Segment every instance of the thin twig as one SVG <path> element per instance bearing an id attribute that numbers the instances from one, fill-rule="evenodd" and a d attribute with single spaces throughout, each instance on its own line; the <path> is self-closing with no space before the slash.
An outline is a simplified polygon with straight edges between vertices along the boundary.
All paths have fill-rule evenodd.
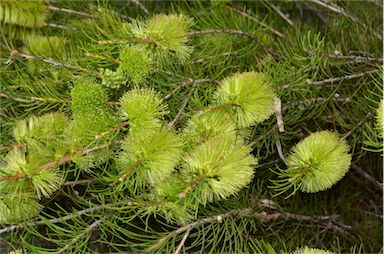
<path id="1" fill-rule="evenodd" d="M 0 146 L 0 151 L 9 150 L 13 149 L 14 148 L 18 148 L 24 146 L 24 144 L 14 143 L 16 144 L 11 144 L 7 146 Z"/>
<path id="2" fill-rule="evenodd" d="M 327 84 L 331 84 L 342 81 L 349 80 L 362 77 L 368 75 L 368 74 L 372 74 L 377 72 L 376 68 L 375 70 L 371 70 L 367 71 L 344 76 L 326 79 L 318 81 L 312 81 L 308 80 L 305 84 L 305 85 L 314 86 L 318 86 Z M 287 89 L 290 88 L 291 84 L 287 84 L 283 86 L 283 89 Z"/>
<path id="3" fill-rule="evenodd" d="M 184 235 L 181 241 L 180 242 L 180 243 L 174 253 L 175 254 L 179 254 L 181 250 L 184 245 L 186 240 L 187 240 L 188 236 L 189 236 L 190 230 L 188 230 Z"/>
<path id="4" fill-rule="evenodd" d="M 287 110 L 290 106 L 297 106 L 300 110 L 304 110 L 305 108 L 309 106 L 317 103 L 321 103 L 326 102 L 332 100 L 336 103 L 340 103 L 343 104 L 351 102 L 351 99 L 347 97 L 348 98 L 339 97 L 329 98 L 319 97 L 315 97 L 317 98 L 312 98 L 306 99 L 302 101 L 292 101 L 286 102 L 284 107 L 283 110 L 283 111 Z"/>
<path id="5" fill-rule="evenodd" d="M 79 66 L 75 66 L 70 64 L 64 63 L 59 62 L 54 60 L 50 58 L 47 59 L 43 58 L 39 58 L 35 56 L 25 54 L 17 50 L 13 50 L 10 52 L 10 56 L 13 57 L 18 57 L 16 56 L 22 57 L 26 59 L 35 60 L 40 60 L 56 67 L 64 67 L 70 69 L 76 70 L 82 72 L 88 73 L 96 77 L 102 78 L 101 74 L 95 72 Z"/>
<path id="6" fill-rule="evenodd" d="M 69 29 L 71 28 L 65 25 L 58 24 L 52 23 L 45 23 L 45 26 L 50 27 L 62 29 Z"/>
<path id="7" fill-rule="evenodd" d="M 280 32 L 276 30 L 262 21 L 260 21 L 256 18 L 255 17 L 248 14 L 247 13 L 236 8 L 235 7 L 226 5 L 226 7 L 237 13 L 254 21 L 264 27 L 268 29 L 274 34 L 281 38 L 284 38 L 284 35 Z"/>
<path id="8" fill-rule="evenodd" d="M 271 134 L 278 128 L 277 124 L 275 124 L 271 129 L 264 133 L 256 139 L 250 143 L 249 142 L 248 146 L 253 147 L 259 142 L 264 139 Z"/>
<path id="9" fill-rule="evenodd" d="M 275 111 L 276 115 L 277 123 L 279 130 L 279 132 L 284 132 L 284 122 L 282 112 L 281 104 L 281 100 L 279 98 L 275 98 Z"/>
<path id="10" fill-rule="evenodd" d="M 368 120 L 372 117 L 372 113 L 368 112 L 370 113 L 368 113 L 363 117 L 358 124 L 345 134 L 342 137 L 342 139 L 345 139 L 349 137 L 355 130 L 359 128 Z"/>
<path id="11" fill-rule="evenodd" d="M 178 85 L 177 86 L 171 93 L 167 94 L 164 98 L 166 100 L 170 98 L 172 96 L 178 91 L 182 88 L 188 85 L 196 83 L 196 84 L 203 83 L 212 83 L 219 84 L 220 82 L 216 80 L 208 79 L 198 79 L 194 80 L 191 78 L 187 78 L 187 80 Z"/>
<path id="12" fill-rule="evenodd" d="M 0 229 L 0 235 L 4 234 L 5 233 L 14 231 L 23 228 L 32 227 L 42 225 L 47 225 L 45 224 L 50 223 L 54 224 L 59 223 L 73 219 L 81 216 L 85 214 L 94 212 L 108 207 L 112 207 L 114 205 L 112 204 L 107 204 L 103 205 L 97 205 L 93 207 L 84 209 L 76 212 L 71 213 L 63 217 L 46 220 L 43 220 L 31 222 L 10 226 Z"/>
<path id="13" fill-rule="evenodd" d="M 149 12 L 147 8 L 138 0 L 129 0 L 131 1 L 135 4 L 147 15 L 149 14 Z"/>
<path id="14" fill-rule="evenodd" d="M 272 8 L 272 9 L 276 11 L 276 13 L 290 25 L 294 27 L 294 24 L 292 20 L 290 19 L 289 19 L 288 15 L 284 14 L 280 9 L 280 8 L 276 6 L 271 2 L 269 1 L 271 0 L 266 0 L 266 1 Z"/>
<path id="15" fill-rule="evenodd" d="M 383 58 L 372 57 L 356 56 L 349 56 L 339 55 L 331 54 L 327 56 L 334 59 L 352 60 L 359 61 L 363 61 L 367 62 L 371 61 L 376 62 L 383 62 Z"/>
<path id="16" fill-rule="evenodd" d="M 305 84 L 312 86 L 317 86 L 325 84 L 332 84 L 334 83 L 352 79 L 359 78 L 365 76 L 369 74 L 372 74 L 377 72 L 377 70 L 369 70 L 371 71 L 367 71 L 359 73 L 348 75 L 340 77 L 331 78 L 319 81 L 307 81 L 307 83 Z"/>
<path id="17" fill-rule="evenodd" d="M 276 146 L 278 153 L 279 156 L 282 161 L 283 161 L 286 166 L 287 164 L 287 162 L 284 155 L 281 144 L 280 140 L 276 135 Z"/>
<path id="18" fill-rule="evenodd" d="M 77 243 L 83 236 L 91 231 L 95 228 L 103 221 L 104 217 L 101 218 L 95 221 L 91 224 L 86 227 L 82 232 L 76 235 L 76 237 L 75 237 L 62 248 L 56 252 L 56 253 L 60 254 L 66 252 L 72 245 Z"/>
<path id="19" fill-rule="evenodd" d="M 38 102 L 55 102 L 68 104 L 72 101 L 65 99 L 49 98 L 37 97 L 23 98 L 16 97 L 2 93 L 0 93 L 0 97 L 2 97 L 10 100 L 27 103 Z"/>
<path id="20" fill-rule="evenodd" d="M 254 35 L 251 33 L 246 32 L 241 30 L 231 29 L 206 29 L 208 30 L 192 31 L 187 33 L 187 35 L 191 37 L 196 36 L 211 34 L 219 34 L 223 33 L 230 34 L 252 38 L 254 38 Z"/>
<path id="21" fill-rule="evenodd" d="M 188 102 L 198 83 L 197 83 L 194 81 L 190 90 L 181 107 L 180 107 L 179 111 L 176 116 L 168 125 L 169 128 L 173 127 L 175 124 L 179 119 L 184 110 L 187 105 Z"/>
<path id="22" fill-rule="evenodd" d="M 123 182 L 128 175 L 129 175 L 136 169 L 145 161 L 141 159 L 139 160 L 138 160 L 132 165 L 131 166 L 126 173 L 123 174 L 119 179 L 120 182 Z"/>
<path id="23" fill-rule="evenodd" d="M 339 14 L 349 19 L 367 29 L 368 27 L 363 23 L 356 17 L 349 14 L 344 11 L 344 9 L 336 5 L 332 5 L 329 3 L 325 1 L 319 0 L 308 0 L 311 2 L 321 6 L 337 14 Z M 382 39 L 382 35 L 381 35 L 376 32 L 374 32 L 374 34 L 378 39 Z"/>
<path id="24" fill-rule="evenodd" d="M 363 177 L 369 182 L 373 185 L 373 187 L 377 189 L 378 191 L 383 192 L 383 185 L 373 177 L 370 175 L 360 167 L 353 163 L 352 162 L 351 169 L 353 170 L 357 173 Z"/>
<path id="25" fill-rule="evenodd" d="M 216 59 L 218 57 L 234 56 L 238 56 L 239 54 L 239 52 L 234 51 L 230 51 L 228 52 L 224 52 L 224 53 L 213 56 L 205 57 L 206 58 L 201 58 L 193 60 L 192 59 L 190 63 L 193 64 L 197 63 L 201 63 L 208 60 L 212 59 Z"/>
<path id="26" fill-rule="evenodd" d="M 50 10 L 55 11 L 65 12 L 66 13 L 79 15 L 85 17 L 92 18 L 96 18 L 96 16 L 92 15 L 91 14 L 78 11 L 70 9 L 56 7 L 56 6 L 49 5 L 46 7 Z"/>
<path id="27" fill-rule="evenodd" d="M 266 211 L 257 212 L 250 208 L 244 208 L 240 209 L 234 209 L 225 213 L 201 219 L 191 223 L 172 231 L 168 234 L 162 238 L 158 240 L 155 244 L 149 247 L 148 251 L 153 251 L 161 247 L 163 243 L 169 239 L 169 238 L 174 237 L 180 234 L 201 226 L 208 223 L 220 222 L 224 219 L 229 217 L 240 216 L 248 216 L 257 218 L 261 221 L 266 222 L 279 219 L 288 220 L 292 220 L 308 222 L 317 223 L 321 225 L 327 225 L 328 228 L 337 230 L 350 236 L 348 231 L 352 227 L 340 223 L 334 220 L 338 217 L 337 215 L 325 216 L 312 216 L 297 214 L 287 213 L 283 212 L 279 212 L 275 210 L 270 213 Z"/>
<path id="28" fill-rule="evenodd" d="M 87 208 L 82 210 L 67 214 L 67 215 L 59 218 L 55 218 L 47 220 L 46 219 L 37 221 L 28 222 L 21 224 L 14 225 L 6 227 L 0 229 L 0 235 L 4 234 L 5 233 L 14 231 L 19 229 L 44 225 L 48 224 L 49 223 L 55 224 L 74 219 L 88 213 L 90 213 L 107 208 L 115 207 L 118 205 L 139 206 L 144 205 L 157 205 L 161 204 L 161 202 L 151 201 L 147 202 L 147 201 L 123 201 L 116 203 L 112 204 L 112 203 L 101 205 L 97 205 L 93 207 Z"/>
<path id="29" fill-rule="evenodd" d="M 103 45 L 108 44 L 118 44 L 135 43 L 140 43 L 151 44 L 155 43 L 151 40 L 147 38 L 128 38 L 130 39 L 125 39 L 107 40 L 100 40 L 96 43 Z"/>
<path id="30" fill-rule="evenodd" d="M 86 185 L 94 183 L 99 181 L 99 179 L 86 179 L 82 180 L 72 181 L 67 181 L 62 184 L 62 186 L 70 186 L 72 187 L 76 185 Z"/>

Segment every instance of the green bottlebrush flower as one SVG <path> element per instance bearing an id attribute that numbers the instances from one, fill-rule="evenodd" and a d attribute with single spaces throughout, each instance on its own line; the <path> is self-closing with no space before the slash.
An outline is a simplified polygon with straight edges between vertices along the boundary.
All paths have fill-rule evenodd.
<path id="1" fill-rule="evenodd" d="M 280 178 L 287 178 L 289 179 L 279 180 L 282 184 L 275 187 L 280 190 L 285 190 L 293 185 L 296 189 L 291 195 L 298 189 L 300 189 L 304 192 L 316 192 L 328 189 L 342 178 L 348 170 L 351 163 L 352 156 L 348 153 L 349 148 L 345 140 L 340 139 L 337 133 L 327 131 L 320 131 L 312 134 L 300 142 L 292 149 L 292 153 L 287 159 L 287 169 L 279 173 Z"/>
<path id="2" fill-rule="evenodd" d="M 108 104 L 108 96 L 101 86 L 89 80 L 83 80 L 75 85 L 71 92 L 72 100 L 71 107 L 74 119 L 70 128 L 71 143 L 76 144 L 81 144 L 84 146 L 93 141 L 101 134 L 117 125 L 115 118 L 109 111 Z"/>
<path id="3" fill-rule="evenodd" d="M 313 248 L 311 248 L 306 247 L 298 249 L 291 254 L 332 254 L 332 252 L 325 250 L 324 250 Z"/>
<path id="4" fill-rule="evenodd" d="M 221 85 L 214 95 L 214 105 L 207 108 L 204 112 L 214 111 L 218 114 L 222 114 L 222 112 L 228 113 L 237 123 L 239 127 L 248 127 L 252 125 L 263 121 L 270 117 L 273 112 L 274 107 L 273 107 L 275 95 L 272 91 L 271 86 L 262 74 L 253 72 L 248 72 L 244 73 L 236 74 L 228 78 L 223 80 Z"/>
<path id="5" fill-rule="evenodd" d="M 120 153 L 118 163 L 121 173 L 122 171 L 120 180 L 123 181 L 128 177 L 135 175 L 134 180 L 140 185 L 149 184 L 154 185 L 162 181 L 171 174 L 181 155 L 181 141 L 171 130 L 164 127 L 158 127 L 153 129 L 148 129 L 135 134 L 134 135 L 130 134 L 123 144 L 123 151 Z"/>
<path id="6" fill-rule="evenodd" d="M 23 254 L 24 252 L 20 249 L 15 250 L 8 253 L 10 254 Z"/>
<path id="7" fill-rule="evenodd" d="M 383 98 L 380 102 L 376 112 L 376 122 L 377 128 L 382 134 L 384 131 L 384 100 Z"/>
<path id="8" fill-rule="evenodd" d="M 166 108 L 163 104 L 159 94 L 153 90 L 147 89 L 133 89 L 124 94 L 121 100 L 121 109 L 124 115 L 129 118 L 130 124 L 130 131 L 141 131 L 144 129 L 150 129 L 159 125 L 161 118 L 167 113 Z"/>
<path id="9" fill-rule="evenodd" d="M 242 140 L 236 140 L 236 136 L 220 137 L 210 139 L 196 148 L 184 159 L 183 168 L 183 173 L 190 178 L 190 183 L 180 195 L 182 197 L 187 195 L 191 191 L 198 191 L 200 194 L 199 199 L 201 203 L 205 204 L 216 199 L 221 199 L 237 193 L 240 189 L 246 186 L 253 179 L 253 166 L 257 165 L 257 161 L 250 153 L 252 149 L 242 144 Z"/>
<path id="10" fill-rule="evenodd" d="M 75 118 L 78 116 L 91 115 L 96 115 L 100 113 L 100 111 L 106 111 L 108 103 L 108 98 L 107 94 L 100 85 L 91 80 L 79 80 L 71 91 L 72 102 L 71 105 L 72 112 Z"/>
<path id="11" fill-rule="evenodd" d="M 16 25 L 24 27 L 29 27 L 31 28 L 44 26 L 47 16 L 47 7 L 44 0 L 26 1 L 28 0 L 0 0 L 0 21 L 3 23 Z"/>
<path id="12" fill-rule="evenodd" d="M 57 170 L 53 169 L 48 169 L 50 170 L 39 170 L 38 174 L 33 174 L 31 178 L 31 181 L 34 187 L 36 193 L 39 199 L 43 196 L 47 198 L 49 198 L 62 184 L 64 180 L 64 178 L 63 173 Z"/>
<path id="13" fill-rule="evenodd" d="M 27 193 L 23 193 L 23 196 L 17 197 L 13 195 L 7 194 L 0 194 L 0 224 L 13 224 L 21 222 L 30 219 L 38 214 L 42 207 L 31 195 Z"/>
<path id="14" fill-rule="evenodd" d="M 54 57 L 54 56 L 63 52 L 65 43 L 65 38 L 63 38 L 56 36 L 48 36 L 34 35 L 30 35 L 25 39 L 26 47 L 26 52 L 30 52 L 34 55 L 44 57 Z"/>
<path id="15" fill-rule="evenodd" d="M 116 71 L 113 71 L 109 69 L 105 69 L 101 68 L 100 71 L 102 75 L 102 85 L 107 88 L 116 89 L 117 89 L 124 85 L 128 82 L 128 78 L 121 69 L 117 69 Z"/>
<path id="16" fill-rule="evenodd" d="M 0 188 L 1 192 L 5 192 L 12 193 L 16 196 L 23 191 L 35 192 L 39 200 L 43 196 L 48 197 L 60 187 L 64 179 L 63 174 L 53 167 L 48 169 L 43 168 L 45 165 L 54 161 L 52 157 L 42 155 L 31 152 L 25 153 L 24 149 L 13 149 L 5 156 L 3 164 L 0 171 L 0 178 L 9 178 L 8 180 L 0 182 Z"/>
<path id="17" fill-rule="evenodd" d="M 153 42 L 158 48 L 162 50 L 165 54 L 174 53 L 182 59 L 187 59 L 192 51 L 192 48 L 186 45 L 188 41 L 187 31 L 193 25 L 192 19 L 187 17 L 183 15 L 171 14 L 167 15 L 163 14 L 158 14 L 149 19 L 144 25 L 137 24 L 133 29 L 133 33 L 140 38 L 146 38 Z"/>
<path id="18" fill-rule="evenodd" d="M 151 59 L 148 50 L 141 45 L 128 45 L 121 49 L 120 54 L 120 59 L 121 63 L 117 71 L 121 72 L 125 74 L 130 77 L 133 82 L 138 83 L 144 80 L 147 75 L 149 74 L 152 60 Z"/>
<path id="19" fill-rule="evenodd" d="M 7 154 L 4 158 L 1 167 L 0 174 L 0 178 L 11 176 L 19 174 L 23 174 L 27 165 L 27 159 L 26 161 L 25 151 L 22 149 L 15 148 L 10 151 Z M 9 181 L 4 181 L 0 187 L 2 187 Z"/>
<path id="20" fill-rule="evenodd" d="M 183 132 L 183 138 L 185 145 L 185 147 L 188 151 L 197 145 L 202 143 L 213 137 L 222 136 L 235 135 L 236 131 L 236 127 L 234 122 L 228 117 L 222 117 L 215 114 L 210 114 L 209 113 L 202 115 L 198 114 L 194 115 Z"/>
<path id="21" fill-rule="evenodd" d="M 68 151 L 68 144 L 65 142 L 64 133 L 69 124 L 69 120 L 67 116 L 62 113 L 49 113 L 39 117 L 33 116 L 25 120 L 19 121 L 16 125 L 13 131 L 13 136 L 18 143 L 26 144 L 28 148 L 29 152 L 36 152 L 40 149 L 44 149 L 44 156 L 49 156 L 54 159 L 58 159 L 65 155 Z"/>

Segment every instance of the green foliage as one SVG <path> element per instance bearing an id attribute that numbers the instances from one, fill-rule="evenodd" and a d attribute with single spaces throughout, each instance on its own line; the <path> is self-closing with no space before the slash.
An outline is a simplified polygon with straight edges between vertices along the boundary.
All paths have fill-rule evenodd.
<path id="1" fill-rule="evenodd" d="M 379 153 L 383 150 L 381 121 L 382 105 L 382 11 L 379 3 L 355 1 L 174 1 L 170 2 L 148 1 L 0 1 L 0 98 L 0 215 L 2 246 L 5 252 L 19 249 L 24 253 L 182 253 L 317 253 L 377 253 L 382 251 L 382 198 L 379 184 L 382 180 L 382 159 Z M 347 171 L 353 161 L 353 170 Z"/>
<path id="2" fill-rule="evenodd" d="M 43 57 L 53 57 L 57 54 L 59 54 L 63 52 L 64 51 L 65 39 L 61 37 L 55 36 L 46 36 L 34 35 L 32 36 L 28 36 L 25 40 L 26 48 L 26 52 L 29 52 L 35 55 Z"/>

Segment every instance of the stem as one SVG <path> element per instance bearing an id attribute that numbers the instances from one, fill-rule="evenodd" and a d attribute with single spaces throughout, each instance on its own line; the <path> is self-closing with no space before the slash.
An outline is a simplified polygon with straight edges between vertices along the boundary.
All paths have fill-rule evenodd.
<path id="1" fill-rule="evenodd" d="M 188 102 L 191 97 L 193 92 L 195 89 L 197 85 L 197 84 L 194 80 L 192 87 L 189 92 L 182 105 L 180 108 L 180 109 L 176 116 L 168 125 L 169 128 L 173 127 L 180 117 L 184 109 L 187 105 Z"/>
<path id="2" fill-rule="evenodd" d="M 48 5 L 47 8 L 48 10 L 64 12 L 66 13 L 79 15 L 82 16 L 90 18 L 96 18 L 96 16 L 86 13 L 70 9 L 55 7 L 57 6 Z"/>
<path id="3" fill-rule="evenodd" d="M 186 240 L 187 240 L 188 236 L 189 236 L 190 230 L 188 230 L 184 235 L 180 243 L 174 253 L 175 254 L 179 254 L 181 250 L 184 245 Z"/>
<path id="4" fill-rule="evenodd" d="M 72 187 L 76 185 L 86 185 L 97 182 L 100 180 L 98 179 L 83 179 L 85 180 L 70 181 L 64 182 L 62 186 L 70 186 Z"/>
<path id="5" fill-rule="evenodd" d="M 107 40 L 101 40 L 97 42 L 98 44 L 103 45 L 108 44 L 123 43 L 142 43 L 149 44 L 153 44 L 155 43 L 151 40 L 146 38 L 129 38 L 131 39 L 127 39 Z"/>
<path id="6" fill-rule="evenodd" d="M 352 164 L 351 167 L 352 171 L 353 170 L 361 176 L 363 177 L 375 187 L 378 191 L 382 192 L 383 190 L 383 185 L 373 177 L 370 175 L 360 167 L 355 164 Z"/>
<path id="7" fill-rule="evenodd" d="M 184 198 L 187 194 L 187 193 L 195 188 L 203 179 L 203 177 L 202 176 L 198 176 L 192 183 L 187 186 L 186 187 L 183 192 L 182 191 L 179 195 L 180 198 Z"/>
<path id="8" fill-rule="evenodd" d="M 266 0 L 267 3 L 271 5 L 272 9 L 276 11 L 277 14 L 289 24 L 289 25 L 294 27 L 294 24 L 291 19 L 289 19 L 288 15 L 284 14 L 280 9 L 280 8 L 276 6 L 271 2 L 269 1 L 271 0 Z"/>
<path id="9" fill-rule="evenodd" d="M 112 132 L 119 130 L 125 126 L 129 125 L 130 122 L 128 121 L 126 121 L 122 123 L 117 126 L 114 127 L 109 130 L 108 130 L 104 132 L 99 135 L 96 136 L 96 139 L 100 139 L 109 133 Z"/>
<path id="10" fill-rule="evenodd" d="M 106 219 L 103 217 L 95 221 L 91 224 L 86 227 L 82 232 L 76 235 L 71 241 L 58 251 L 56 253 L 60 254 L 66 252 L 72 245 L 76 244 L 76 242 L 80 240 L 83 236 L 91 231 L 95 228 L 101 223 L 103 219 Z"/>
<path id="11" fill-rule="evenodd" d="M 250 208 L 244 208 L 240 209 L 238 208 L 224 213 L 201 219 L 191 223 L 172 231 L 167 235 L 160 239 L 155 244 L 148 248 L 148 251 L 153 251 L 161 247 L 164 242 L 170 238 L 175 237 L 180 234 L 201 226 L 208 223 L 220 222 L 224 219 L 229 217 L 240 216 L 247 216 L 254 217 L 259 220 L 264 222 L 277 220 L 278 219 L 289 220 L 293 220 L 317 223 L 329 229 L 337 230 L 346 235 L 351 236 L 348 231 L 352 227 L 340 223 L 334 220 L 339 216 L 334 215 L 330 216 L 312 216 L 297 214 L 287 213 L 276 211 L 265 211 L 257 212 Z"/>
<path id="12" fill-rule="evenodd" d="M 119 202 L 116 204 L 117 203 L 111 204 L 97 205 L 93 207 L 84 209 L 79 211 L 68 214 L 66 216 L 58 218 L 52 218 L 54 219 L 36 221 L 32 222 L 28 222 L 24 224 L 20 224 L 6 227 L 0 229 L 0 235 L 4 234 L 5 233 L 14 231 L 18 229 L 30 227 L 33 227 L 41 225 L 45 225 L 49 223 L 55 224 L 74 219 L 83 215 L 86 214 L 101 210 L 105 208 L 110 208 L 118 206 L 116 205 L 120 205 L 124 204 L 123 202 Z M 134 202 L 130 201 L 129 200 L 128 205 L 132 206 L 145 205 L 158 205 L 162 203 L 160 202 L 152 202 L 140 201 L 136 201 Z"/>
<path id="13" fill-rule="evenodd" d="M 70 161 L 71 160 L 71 156 L 68 154 L 66 155 L 57 161 L 46 164 L 41 167 L 41 170 L 47 170 L 54 167 L 64 164 Z"/>
<path id="14" fill-rule="evenodd" d="M 25 175 L 21 173 L 16 173 L 18 174 L 13 175 L 0 178 L 0 182 L 5 181 L 7 181 L 17 179 L 24 178 L 25 176 Z"/>
<path id="15" fill-rule="evenodd" d="M 15 57 L 19 56 L 25 58 L 25 59 L 36 60 L 40 60 L 56 67 L 64 67 L 69 69 L 76 70 L 82 72 L 88 73 L 96 77 L 101 78 L 102 78 L 101 74 L 97 73 L 94 72 L 85 68 L 78 66 L 70 65 L 72 64 L 63 63 L 55 61 L 52 59 L 51 58 L 45 59 L 44 58 L 40 59 L 35 56 L 25 54 L 17 50 L 13 50 L 9 53 L 11 57 Z"/>
<path id="16" fill-rule="evenodd" d="M 260 21 L 253 16 L 250 15 L 232 6 L 225 6 L 228 8 L 237 13 L 254 21 L 259 24 L 268 29 L 274 34 L 281 38 L 284 38 L 284 35 L 280 32 L 271 27 L 262 21 Z"/>
<path id="17" fill-rule="evenodd" d="M 359 128 L 368 120 L 372 117 L 372 113 L 368 112 L 370 113 L 367 113 L 363 119 L 353 128 L 351 130 L 341 137 L 341 139 L 345 139 L 351 135 L 355 130 Z"/>
<path id="18" fill-rule="evenodd" d="M 355 74 L 347 75 L 340 77 L 331 78 L 318 81 L 308 81 L 304 84 L 311 86 L 317 86 L 327 84 L 332 84 L 336 82 L 340 82 L 342 81 L 349 80 L 362 77 L 366 75 L 375 73 L 378 71 L 376 70 L 369 70 L 369 71 L 357 73 Z M 291 84 L 287 84 L 282 87 L 283 89 L 287 89 L 291 87 Z"/>
<path id="19" fill-rule="evenodd" d="M 138 201 L 140 202 L 129 201 L 128 204 L 130 206 L 134 206 L 149 205 L 159 205 L 163 203 L 159 201 Z"/>
<path id="20" fill-rule="evenodd" d="M 141 159 L 141 160 L 136 161 L 128 170 L 127 172 L 122 175 L 119 179 L 120 182 L 123 182 L 128 175 L 129 175 L 145 161 Z"/>
<path id="21" fill-rule="evenodd" d="M 0 146 L 0 151 L 6 150 L 10 150 L 14 148 L 18 148 L 24 146 L 24 144 L 19 144 L 15 143 L 17 144 L 11 144 L 7 146 Z"/>
<path id="22" fill-rule="evenodd" d="M 15 97 L 13 96 L 1 93 L 0 92 L 0 97 L 2 97 L 10 100 L 27 103 L 32 103 L 37 101 L 50 102 L 67 103 L 71 103 L 71 100 L 62 99 L 50 98 L 34 97 L 30 97 L 30 99 L 26 98 Z"/>
<path id="23" fill-rule="evenodd" d="M 199 112 L 202 114 L 205 114 L 211 111 L 222 110 L 222 109 L 226 109 L 230 108 L 234 106 L 238 106 L 237 104 L 233 103 L 226 103 L 222 104 L 213 106 L 210 106 L 205 109 Z"/>

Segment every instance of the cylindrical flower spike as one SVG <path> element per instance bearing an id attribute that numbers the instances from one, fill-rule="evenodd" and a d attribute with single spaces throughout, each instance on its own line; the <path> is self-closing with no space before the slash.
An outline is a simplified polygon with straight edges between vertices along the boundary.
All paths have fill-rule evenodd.
<path id="1" fill-rule="evenodd" d="M 123 145 L 123 151 L 120 153 L 118 161 L 118 166 L 122 173 L 119 181 L 124 181 L 134 175 L 136 183 L 139 185 L 143 185 L 147 184 L 154 185 L 160 182 L 170 175 L 174 169 L 180 158 L 181 152 L 181 141 L 171 130 L 164 127 L 159 127 L 152 129 L 148 129 L 136 134 L 130 134 Z"/>
<path id="2" fill-rule="evenodd" d="M 204 112 L 214 111 L 218 114 L 229 114 L 236 122 L 239 127 L 247 127 L 263 121 L 270 117 L 273 113 L 273 107 L 275 95 L 269 82 L 265 78 L 263 74 L 254 72 L 248 72 L 244 73 L 239 73 L 223 80 L 221 85 L 214 95 L 214 105 L 207 108 Z"/>
<path id="3" fill-rule="evenodd" d="M 234 136 L 213 138 L 197 147 L 191 154 L 184 159 L 183 168 L 183 173 L 191 179 L 189 184 L 184 190 L 179 197 L 184 197 L 190 192 L 196 192 L 200 193 L 199 201 L 203 204 L 227 197 L 236 193 L 250 182 L 253 177 L 253 168 L 257 163 L 257 159 L 250 154 L 250 148 L 242 144 L 242 140 Z"/>
<path id="4" fill-rule="evenodd" d="M 297 144 L 292 150 L 291 155 L 287 157 L 287 169 L 279 172 L 279 177 L 284 179 L 275 181 L 276 185 L 275 188 L 283 193 L 291 187 L 294 186 L 294 191 L 291 195 L 298 189 L 302 191 L 311 193 L 321 191 L 328 189 L 341 179 L 346 173 L 350 166 L 352 156 L 348 152 L 349 148 L 345 140 L 341 139 L 336 133 L 329 131 L 319 131 L 312 134 Z"/>
<path id="5" fill-rule="evenodd" d="M 27 220 L 37 215 L 42 207 L 37 201 L 37 200 L 32 197 L 29 193 L 23 193 L 22 196 L 16 196 L 12 194 L 6 194 L 2 193 L 0 200 L 0 224 L 12 224 Z"/>
<path id="6" fill-rule="evenodd" d="M 188 40 L 187 31 L 191 27 L 193 23 L 191 19 L 183 15 L 170 14 L 168 15 L 163 14 L 159 14 L 154 16 L 147 21 L 143 24 L 137 23 L 133 29 L 133 33 L 139 38 L 144 38 L 148 39 L 156 45 L 162 52 L 155 52 L 160 56 L 163 54 L 176 54 L 179 58 L 184 59 L 188 58 L 191 52 L 192 52 L 192 48 L 186 45 Z"/>
<path id="7" fill-rule="evenodd" d="M 376 111 L 376 124 L 377 128 L 381 134 L 382 135 L 383 135 L 384 129 L 384 100 L 383 98 L 380 102 L 378 107 Z"/>
<path id="8" fill-rule="evenodd" d="M 133 89 L 124 94 L 121 100 L 121 109 L 123 114 L 129 119 L 130 123 L 130 132 L 134 131 L 136 130 L 140 132 L 144 129 L 150 129 L 159 126 L 159 122 L 166 113 L 166 106 L 162 104 L 162 100 L 157 92 L 153 90 L 149 89 Z"/>
<path id="9" fill-rule="evenodd" d="M 121 72 L 128 76 L 133 82 L 138 83 L 144 80 L 149 73 L 152 61 L 150 57 L 150 52 L 146 48 L 141 45 L 128 45 L 121 49 L 120 54 L 120 59 L 121 63 L 117 71 L 117 74 Z"/>
<path id="10" fill-rule="evenodd" d="M 236 134 L 236 126 L 234 121 L 227 116 L 222 117 L 215 114 L 211 114 L 207 113 L 202 115 L 198 114 L 194 115 L 189 122 L 187 126 L 184 130 L 182 134 L 186 150 L 189 151 L 197 145 L 201 144 L 207 141 L 208 139 L 220 136 L 221 137 L 227 136 L 231 136 Z"/>
<path id="11" fill-rule="evenodd" d="M 303 247 L 303 248 L 298 249 L 291 254 L 332 254 L 332 252 L 325 250 L 318 249 L 314 248 Z"/>
<path id="12" fill-rule="evenodd" d="M 47 7 L 44 0 L 27 1 L 13 0 L 0 0 L 0 21 L 6 24 L 11 24 L 26 27 L 32 28 L 41 27 L 45 25 L 45 21 L 47 17 Z"/>

